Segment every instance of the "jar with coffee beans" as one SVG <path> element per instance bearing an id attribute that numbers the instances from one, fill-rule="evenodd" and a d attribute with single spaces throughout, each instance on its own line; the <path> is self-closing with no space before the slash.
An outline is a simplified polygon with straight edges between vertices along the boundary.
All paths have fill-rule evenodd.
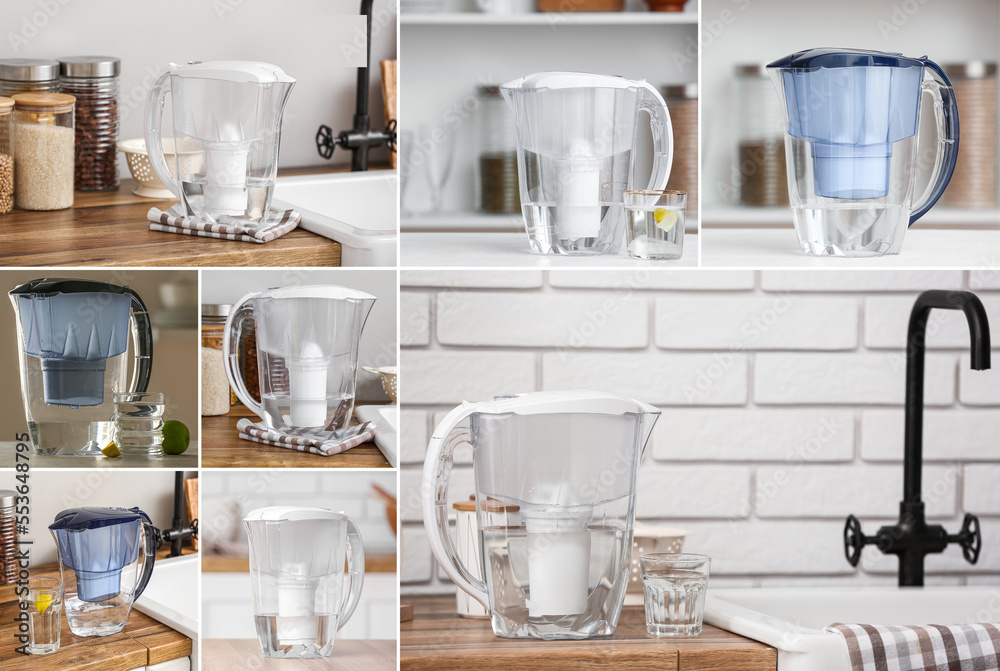
<path id="1" fill-rule="evenodd" d="M 117 161 L 117 144 L 119 132 L 119 110 L 118 105 L 120 70 L 120 59 L 106 56 L 79 56 L 59 58 L 60 68 L 61 91 L 76 96 L 75 127 L 76 131 L 75 152 L 75 190 L 81 192 L 107 191 L 119 189 Z"/>

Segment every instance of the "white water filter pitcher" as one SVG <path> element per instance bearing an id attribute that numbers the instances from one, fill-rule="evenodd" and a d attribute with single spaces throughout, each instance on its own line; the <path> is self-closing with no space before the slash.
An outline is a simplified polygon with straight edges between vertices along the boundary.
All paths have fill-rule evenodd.
<path id="1" fill-rule="evenodd" d="M 624 191 L 635 188 L 633 181 L 639 111 L 649 114 L 653 143 L 653 164 L 649 183 L 639 188 L 665 190 L 672 162 L 672 130 L 667 106 L 656 88 L 644 81 L 633 81 L 614 76 L 565 72 L 543 72 L 505 83 L 500 90 L 512 111 L 517 135 L 517 151 L 522 212 L 532 253 L 588 255 L 618 252 L 624 233 Z"/>
<path id="2" fill-rule="evenodd" d="M 151 166 L 164 185 L 179 199 L 185 214 L 213 223 L 259 224 L 269 210 L 275 182 L 282 113 L 295 81 L 275 65 L 246 61 L 215 61 L 174 65 L 157 79 L 147 98 L 145 138 Z M 168 168 L 163 151 L 163 112 L 166 94 L 172 95 L 173 143 L 178 150 L 175 154 L 175 179 Z M 181 172 L 180 155 L 189 156 L 193 153 L 201 155 L 201 160 L 184 164 L 188 172 Z"/>
<path id="3" fill-rule="evenodd" d="M 615 630 L 629 581 L 636 477 L 650 432 L 660 412 L 651 406 L 628 398 L 590 391 L 544 392 L 498 397 L 489 403 L 463 403 L 444 418 L 431 437 L 424 467 L 423 504 L 424 522 L 434 555 L 455 584 L 489 609 L 495 635 L 512 638 L 572 639 L 611 635 Z M 457 557 L 449 529 L 448 488 L 455 448 L 466 443 L 472 446 L 477 511 L 481 541 L 481 579 Z"/>
<path id="4" fill-rule="evenodd" d="M 99 455 L 113 436 L 114 393 L 146 391 L 152 368 L 152 328 L 145 305 L 137 293 L 130 288 L 98 281 L 61 278 L 40 278 L 21 284 L 9 292 L 16 318 L 22 397 L 32 446 L 38 455 Z M 132 357 L 128 354 L 130 337 L 132 344 Z"/>
<path id="5" fill-rule="evenodd" d="M 270 658 L 318 658 L 331 656 L 337 631 L 347 623 L 356 608 L 363 586 L 365 557 L 361 536 L 354 522 L 347 515 L 321 508 L 290 506 L 277 506 L 253 510 L 243 519 L 249 542 L 251 580 L 256 630 L 264 656 Z"/>
<path id="6" fill-rule="evenodd" d="M 246 294 L 232 309 L 225 326 L 223 346 L 229 383 L 243 403 L 263 420 L 268 428 L 277 431 L 294 431 L 320 438 L 345 438 L 354 407 L 358 352 L 361 334 L 376 297 L 353 289 L 336 286 L 297 286 Z M 246 356 L 257 356 L 259 384 L 256 396 L 247 389 L 240 363 Z M 257 353 L 241 351 L 249 339 L 242 336 L 252 326 L 256 341 Z"/>

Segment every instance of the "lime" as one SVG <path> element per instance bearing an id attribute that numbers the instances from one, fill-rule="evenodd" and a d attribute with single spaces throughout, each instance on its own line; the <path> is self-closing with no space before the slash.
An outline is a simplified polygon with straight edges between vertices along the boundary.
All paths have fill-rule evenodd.
<path id="1" fill-rule="evenodd" d="M 44 614 L 54 600 L 52 595 L 42 593 L 44 594 L 39 594 L 35 601 L 35 604 L 38 614 Z"/>
<path id="2" fill-rule="evenodd" d="M 121 453 L 118 447 L 114 441 L 111 442 L 101 450 L 105 457 L 120 457 Z"/>
<path id="3" fill-rule="evenodd" d="M 671 210 L 661 209 L 656 209 L 653 214 L 656 225 L 658 228 L 665 232 L 669 232 L 679 220 L 677 212 Z"/>
<path id="4" fill-rule="evenodd" d="M 190 444 L 190 433 L 188 427 L 180 421 L 174 420 L 168 420 L 164 422 L 162 429 L 163 439 L 162 447 L 165 454 L 172 455 L 177 455 L 181 454 L 187 450 Z"/>

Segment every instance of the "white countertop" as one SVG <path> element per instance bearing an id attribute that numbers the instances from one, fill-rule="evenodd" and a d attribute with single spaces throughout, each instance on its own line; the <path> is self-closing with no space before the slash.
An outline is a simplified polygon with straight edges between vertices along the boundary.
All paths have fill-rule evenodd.
<path id="1" fill-rule="evenodd" d="M 73 469 L 84 468 L 114 468 L 123 469 L 150 468 L 178 470 L 196 470 L 199 465 L 199 447 L 196 441 L 192 441 L 188 449 L 182 455 L 166 455 L 160 459 L 150 459 L 145 457 L 126 455 L 117 458 L 81 456 L 63 456 L 41 455 L 31 452 L 28 463 L 32 469 L 39 468 Z M 0 442 L 0 468 L 14 468 L 16 461 L 15 442 Z"/>
<path id="2" fill-rule="evenodd" d="M 1000 266 L 1000 231 L 923 229 L 918 224 L 906 233 L 900 254 L 868 258 L 830 258 L 805 256 L 799 249 L 796 234 L 792 228 L 769 229 L 755 228 L 703 228 L 700 235 L 702 242 L 702 265 L 706 267 L 800 267 L 843 268 L 847 267 L 882 268 L 892 267 L 935 268 L 976 268 Z"/>
<path id="3" fill-rule="evenodd" d="M 685 235 L 684 252 L 681 259 L 670 261 L 654 261 L 631 259 L 623 253 L 618 255 L 583 256 L 542 255 L 530 253 L 525 233 L 452 232 L 414 233 L 401 234 L 400 251 L 401 267 L 408 268 L 435 267 L 493 267 L 572 268 L 644 267 L 672 268 L 697 266 L 698 235 L 689 233 Z"/>

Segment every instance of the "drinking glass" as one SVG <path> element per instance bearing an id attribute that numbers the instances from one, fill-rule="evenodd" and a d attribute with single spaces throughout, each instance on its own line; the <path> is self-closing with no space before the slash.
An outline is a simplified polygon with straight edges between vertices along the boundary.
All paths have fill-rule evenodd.
<path id="1" fill-rule="evenodd" d="M 644 594 L 647 633 L 654 636 L 698 636 L 701 632 L 708 578 L 711 559 L 707 556 L 696 554 L 648 554 L 640 556 Z"/>
<path id="2" fill-rule="evenodd" d="M 63 584 L 60 579 L 52 577 L 30 577 L 27 582 L 28 592 L 26 600 L 28 604 L 28 637 L 27 650 L 29 654 L 38 655 L 52 654 L 60 648 L 60 631 L 63 596 Z"/>
<path id="3" fill-rule="evenodd" d="M 165 403 L 164 394 L 151 392 L 114 393 L 115 414 L 114 412 L 115 440 L 122 454 L 157 458 L 163 456 L 162 441 L 163 416 Z"/>
<path id="4" fill-rule="evenodd" d="M 625 191 L 624 198 L 626 217 L 627 252 L 629 257 L 644 259 L 679 259 L 683 252 L 683 243 L 686 213 L 687 192 L 668 190 L 642 190 L 640 191 Z"/>

